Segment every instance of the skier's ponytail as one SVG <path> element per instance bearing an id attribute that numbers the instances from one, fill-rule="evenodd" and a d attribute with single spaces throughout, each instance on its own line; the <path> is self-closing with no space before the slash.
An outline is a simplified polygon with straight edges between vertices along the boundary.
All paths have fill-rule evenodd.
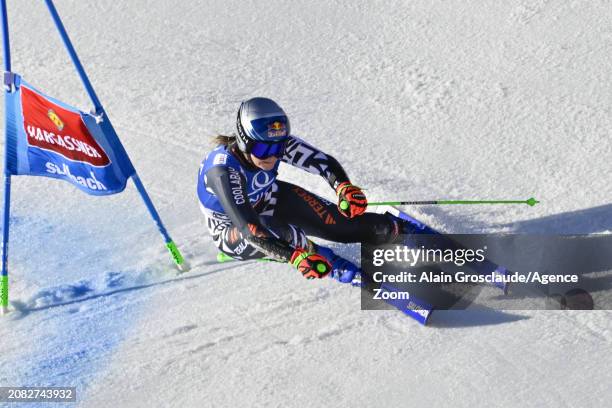
<path id="1" fill-rule="evenodd" d="M 214 136 L 212 140 L 213 145 L 216 146 L 222 145 L 227 146 L 231 144 L 235 141 L 236 137 L 237 136 L 233 135 L 230 136 L 218 134 L 219 135 Z"/>

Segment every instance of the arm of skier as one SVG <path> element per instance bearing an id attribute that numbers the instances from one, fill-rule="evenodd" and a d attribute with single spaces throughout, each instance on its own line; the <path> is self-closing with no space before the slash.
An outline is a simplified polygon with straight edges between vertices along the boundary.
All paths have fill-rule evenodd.
<path id="1" fill-rule="evenodd" d="M 321 151 L 297 137 L 290 136 L 287 142 L 282 160 L 287 163 L 310 173 L 322 176 L 334 190 L 343 182 L 349 182 L 349 178 L 340 163 L 333 157 Z"/>
<path id="2" fill-rule="evenodd" d="M 348 176 L 343 168 L 340 164 L 333 156 L 326 154 L 302 140 L 296 137 L 290 136 L 286 146 L 284 155 L 282 160 L 291 165 L 299 168 L 313 174 L 321 175 L 335 191 L 338 198 L 338 208 L 340 213 L 347 217 L 351 218 L 362 214 L 367 209 L 367 200 L 365 195 L 361 189 L 351 183 Z"/>
<path id="3" fill-rule="evenodd" d="M 280 239 L 277 235 L 261 224 L 258 215 L 252 207 L 248 199 L 244 176 L 232 167 L 216 166 L 206 172 L 207 185 L 217 197 L 223 208 L 230 219 L 249 243 L 264 253 L 267 257 L 290 263 L 294 266 L 308 279 L 324 277 L 332 269 L 328 261 L 323 257 L 317 254 L 311 254 L 301 248 L 294 248 L 288 243 Z"/>

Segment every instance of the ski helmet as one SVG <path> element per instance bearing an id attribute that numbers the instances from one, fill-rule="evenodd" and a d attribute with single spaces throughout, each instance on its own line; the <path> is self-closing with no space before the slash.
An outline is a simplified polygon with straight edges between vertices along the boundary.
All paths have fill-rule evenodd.
<path id="1" fill-rule="evenodd" d="M 237 120 L 237 143 L 240 150 L 245 153 L 254 155 L 259 158 L 263 158 L 271 156 L 282 156 L 285 147 L 285 143 L 290 133 L 290 125 L 289 120 L 283 110 L 277 103 L 270 99 L 261 97 L 256 97 L 242 102 L 238 111 Z"/>

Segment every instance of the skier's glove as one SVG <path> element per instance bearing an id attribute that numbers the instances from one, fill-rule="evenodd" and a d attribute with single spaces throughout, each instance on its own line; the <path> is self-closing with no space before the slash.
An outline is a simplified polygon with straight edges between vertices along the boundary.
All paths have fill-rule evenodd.
<path id="1" fill-rule="evenodd" d="M 326 258 L 318 254 L 308 253 L 305 249 L 297 248 L 293 253 L 289 262 L 298 269 L 306 279 L 322 278 L 329 274 L 332 268 L 331 265 Z"/>
<path id="2" fill-rule="evenodd" d="M 338 197 L 338 208 L 341 214 L 348 218 L 352 218 L 361 214 L 364 213 L 367 207 L 367 200 L 362 190 L 348 182 L 342 182 L 336 189 L 336 193 Z"/>

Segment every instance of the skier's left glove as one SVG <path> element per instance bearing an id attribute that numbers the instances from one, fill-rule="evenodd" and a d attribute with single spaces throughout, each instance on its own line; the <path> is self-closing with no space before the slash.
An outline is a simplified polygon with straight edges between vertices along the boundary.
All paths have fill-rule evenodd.
<path id="1" fill-rule="evenodd" d="M 367 200 L 365 195 L 361 189 L 348 182 L 342 182 L 336 189 L 336 193 L 338 197 L 338 208 L 341 214 L 348 218 L 352 218 L 361 214 L 364 213 L 367 207 Z"/>

